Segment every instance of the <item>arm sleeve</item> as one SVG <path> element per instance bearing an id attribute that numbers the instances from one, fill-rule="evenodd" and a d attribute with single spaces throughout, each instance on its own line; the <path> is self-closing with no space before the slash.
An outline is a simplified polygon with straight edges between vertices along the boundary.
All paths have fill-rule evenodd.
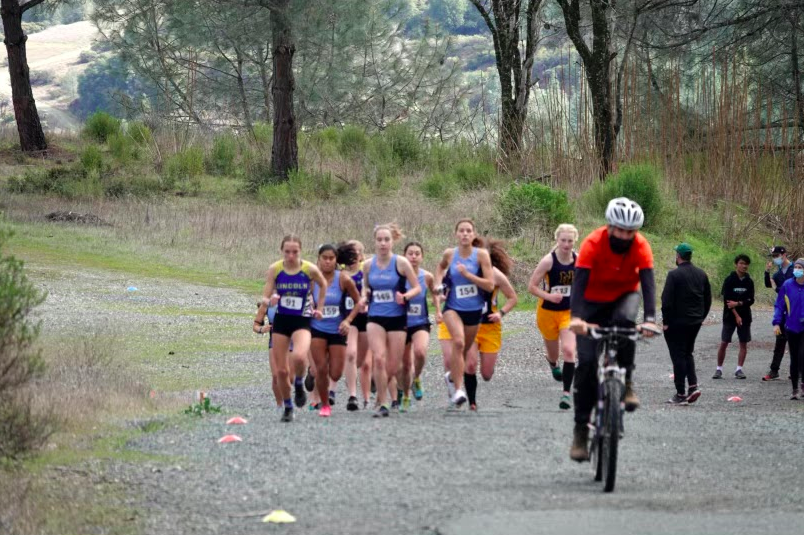
<path id="1" fill-rule="evenodd" d="M 673 316 L 673 302 L 672 295 L 673 297 L 674 276 L 672 270 L 667 276 L 661 297 L 661 308 L 663 323 L 667 324 L 668 320 Z"/>
<path id="2" fill-rule="evenodd" d="M 589 281 L 590 269 L 576 267 L 573 278 L 573 283 L 570 301 L 571 307 L 571 314 L 573 317 L 577 317 L 585 319 L 585 304 L 584 295 Z"/>
<path id="3" fill-rule="evenodd" d="M 764 275 L 764 284 L 766 288 L 772 288 L 771 281 L 771 277 L 769 272 L 765 270 Z"/>
<path id="4" fill-rule="evenodd" d="M 781 325 L 784 314 L 785 308 L 785 292 L 783 286 L 780 290 L 774 303 L 774 312 L 772 322 L 772 326 Z"/>
<path id="5" fill-rule="evenodd" d="M 704 313 L 705 318 L 709 313 L 711 309 L 712 301 L 711 285 L 708 276 L 704 275 L 704 301 L 705 306 Z"/>
<path id="6" fill-rule="evenodd" d="M 727 300 L 727 296 L 729 295 L 730 289 L 728 284 L 730 280 L 730 277 L 727 277 L 724 281 L 721 290 L 721 295 L 723 299 L 724 306 Z"/>
<path id="7" fill-rule="evenodd" d="M 649 322 L 656 322 L 656 289 L 653 269 L 644 269 L 639 271 L 643 297 L 644 321 Z"/>

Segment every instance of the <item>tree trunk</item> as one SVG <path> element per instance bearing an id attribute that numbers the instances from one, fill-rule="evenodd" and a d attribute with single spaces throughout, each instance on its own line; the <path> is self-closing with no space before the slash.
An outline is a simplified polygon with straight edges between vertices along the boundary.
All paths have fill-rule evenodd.
<path id="1" fill-rule="evenodd" d="M 3 0 L 0 4 L 0 14 L 3 23 L 8 60 L 9 73 L 12 92 L 12 99 L 19 136 L 21 149 L 25 152 L 47 150 L 47 144 L 34 99 L 30 82 L 30 75 L 27 62 L 26 43 L 27 38 L 22 28 L 22 18 L 23 10 L 17 0 Z"/>
<path id="2" fill-rule="evenodd" d="M 290 0 L 283 0 L 278 10 L 272 10 L 271 21 L 274 78 L 272 90 L 274 111 L 272 157 L 271 167 L 274 175 L 286 180 L 290 171 L 298 168 L 297 127 L 294 112 L 293 99 L 295 83 L 292 67 L 293 56 L 295 51 L 290 22 L 286 10 Z"/>

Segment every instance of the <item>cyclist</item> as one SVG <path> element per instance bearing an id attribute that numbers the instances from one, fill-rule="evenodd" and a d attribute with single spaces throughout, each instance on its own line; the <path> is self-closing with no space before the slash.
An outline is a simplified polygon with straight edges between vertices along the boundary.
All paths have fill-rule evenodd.
<path id="1" fill-rule="evenodd" d="M 484 300 L 482 292 L 492 292 L 494 288 L 493 269 L 488 251 L 473 246 L 476 233 L 474 222 L 470 219 L 460 219 L 454 230 L 459 246 L 445 250 L 442 259 L 437 265 L 435 287 L 440 287 L 445 281 L 450 288 L 442 312 L 443 321 L 452 339 L 452 348 L 449 375 L 445 377 L 449 386 L 450 380 L 454 383 L 455 391 L 451 401 L 459 407 L 468 400 L 463 387 L 464 377 L 464 366 L 467 354 L 475 339 L 481 319 Z"/>
<path id="2" fill-rule="evenodd" d="M 398 256 L 392 252 L 393 244 L 403 237 L 399 227 L 394 223 L 375 226 L 374 230 L 375 248 L 376 255 L 364 267 L 364 277 L 363 298 L 368 300 L 370 294 L 367 329 L 369 342 L 374 361 L 374 379 L 376 384 L 378 409 L 374 417 L 387 417 L 390 413 L 386 400 L 388 396 L 388 378 L 396 376 L 405 349 L 407 314 L 406 307 L 410 300 L 422 292 L 418 280 L 408 260 L 403 256 Z M 410 290 L 406 290 L 405 280 L 409 283 Z"/>
<path id="3" fill-rule="evenodd" d="M 658 331 L 655 321 L 655 299 L 656 293 L 652 250 L 647 240 L 638 231 L 644 223 L 644 213 L 637 203 L 625 197 L 610 200 L 606 210 L 607 225 L 598 228 L 585 238 L 578 254 L 571 295 L 571 318 L 570 329 L 577 334 L 586 335 L 590 326 L 601 325 L 635 326 L 638 301 L 637 290 L 641 283 L 644 312 L 645 337 L 653 336 L 650 330 Z M 596 341 L 585 336 L 578 339 L 578 363 L 575 375 L 575 426 L 570 458 L 579 462 L 588 460 L 588 441 L 590 416 L 597 397 L 598 346 Z M 633 388 L 632 377 L 634 362 L 635 344 L 624 339 L 619 345 L 618 364 L 626 369 L 625 409 L 630 412 L 639 407 L 639 400 Z"/>
<path id="4" fill-rule="evenodd" d="M 324 244 L 318 250 L 318 266 L 327 282 L 325 289 L 326 297 L 323 309 L 323 318 L 311 320 L 312 339 L 310 349 L 315 364 L 317 393 L 320 400 L 319 416 L 331 417 L 331 407 L 335 399 L 335 387 L 343 372 L 346 351 L 347 337 L 353 320 L 360 309 L 356 306 L 346 315 L 341 307 L 343 296 L 349 296 L 358 305 L 362 304 L 354 281 L 346 272 L 336 269 L 337 263 L 350 264 L 354 262 L 354 249 L 351 256 L 345 255 L 341 257 L 336 256 L 337 251 L 334 245 Z M 319 294 L 320 287 L 316 282 L 313 295 Z"/>
<path id="5" fill-rule="evenodd" d="M 292 342 L 291 360 L 295 371 L 294 389 L 296 406 L 301 407 L 308 401 L 302 381 L 307 367 L 307 356 L 311 341 L 310 322 L 312 317 L 321 319 L 326 293 L 327 284 L 323 275 L 315 265 L 300 258 L 301 239 L 294 235 L 288 235 L 283 238 L 280 248 L 284 258 L 272 264 L 267 271 L 266 282 L 263 293 L 263 304 L 270 305 L 274 296 L 278 297 L 278 307 L 271 327 L 273 348 L 270 353 L 272 375 L 276 375 L 284 406 L 281 422 L 289 422 L 293 420 L 293 407 L 290 396 L 290 375 L 288 359 L 289 346 Z M 315 282 L 319 284 L 318 306 L 313 310 L 311 299 L 312 286 Z"/>
<path id="6" fill-rule="evenodd" d="M 578 238 L 578 230 L 572 224 L 560 224 L 555 231 L 556 244 L 552 251 L 543 257 L 532 274 L 528 288 L 531 294 L 539 298 L 536 317 L 537 326 L 543 337 L 547 353 L 547 359 L 554 378 L 559 381 L 563 381 L 563 390 L 559 405 L 560 409 L 570 409 L 570 389 L 573 379 L 576 365 L 575 360 L 576 340 L 575 335 L 569 328 L 570 320 L 570 298 L 575 267 L 576 255 L 573 248 Z M 564 357 L 563 370 L 558 366 L 559 348 Z M 546 282 L 546 289 L 542 289 L 542 282 Z"/>

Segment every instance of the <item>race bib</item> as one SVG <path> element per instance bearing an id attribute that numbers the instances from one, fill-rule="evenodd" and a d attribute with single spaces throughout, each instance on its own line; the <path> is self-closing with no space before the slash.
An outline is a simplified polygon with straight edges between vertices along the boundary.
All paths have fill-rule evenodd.
<path id="1" fill-rule="evenodd" d="M 348 311 L 353 309 L 355 304 L 353 299 L 352 298 L 347 296 L 345 299 L 345 307 Z"/>
<path id="2" fill-rule="evenodd" d="M 558 286 L 555 286 L 550 289 L 550 294 L 558 294 L 565 297 L 569 297 L 571 294 L 571 286 L 567 285 L 562 285 Z"/>
<path id="3" fill-rule="evenodd" d="M 393 291 L 389 290 L 381 290 L 379 291 L 374 291 L 372 294 L 374 303 L 389 303 L 394 302 L 394 296 Z"/>
<path id="4" fill-rule="evenodd" d="M 420 304 L 410 304 L 408 308 L 408 315 L 415 316 L 421 316 L 422 314 L 422 305 Z"/>
<path id="5" fill-rule="evenodd" d="M 304 300 L 300 297 L 292 296 L 284 296 L 280 298 L 280 303 L 283 308 L 293 310 L 302 310 Z"/>
<path id="6" fill-rule="evenodd" d="M 322 313 L 322 318 L 326 319 L 338 317 L 340 313 L 338 306 L 324 306 Z"/>
<path id="7" fill-rule="evenodd" d="M 478 290 L 477 286 L 473 284 L 467 285 L 460 285 L 455 287 L 456 298 L 460 299 L 474 297 L 478 295 Z"/>

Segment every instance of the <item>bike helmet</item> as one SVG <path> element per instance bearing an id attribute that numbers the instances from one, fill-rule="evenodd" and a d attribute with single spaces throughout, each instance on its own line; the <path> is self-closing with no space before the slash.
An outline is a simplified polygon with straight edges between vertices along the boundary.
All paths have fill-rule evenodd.
<path id="1" fill-rule="evenodd" d="M 644 214 L 640 206 L 635 202 L 625 197 L 619 197 L 611 200 L 608 204 L 605 215 L 607 222 L 616 227 L 628 230 L 638 230 L 643 226 L 644 220 Z"/>

